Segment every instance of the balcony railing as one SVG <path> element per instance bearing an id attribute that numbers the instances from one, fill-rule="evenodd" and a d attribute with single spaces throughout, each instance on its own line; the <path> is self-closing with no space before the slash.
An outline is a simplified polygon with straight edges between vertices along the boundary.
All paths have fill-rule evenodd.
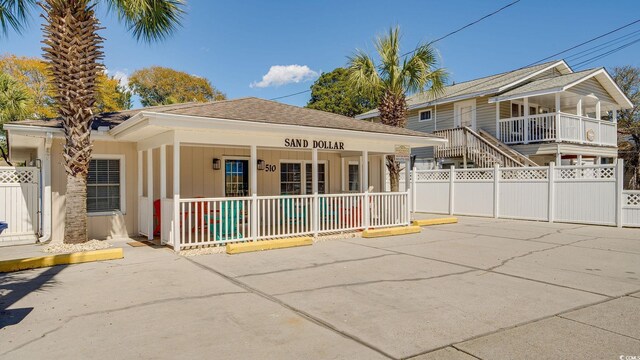
<path id="1" fill-rule="evenodd" d="M 567 142 L 611 146 L 617 146 L 617 123 L 592 118 L 559 112 L 551 113 L 509 118 L 499 120 L 497 134 L 499 139 L 506 144 L 524 144 L 540 142 Z"/>

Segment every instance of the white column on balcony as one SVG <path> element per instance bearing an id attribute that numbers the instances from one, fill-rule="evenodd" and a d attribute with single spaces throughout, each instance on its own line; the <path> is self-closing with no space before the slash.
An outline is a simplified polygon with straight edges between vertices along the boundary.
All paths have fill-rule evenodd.
<path id="1" fill-rule="evenodd" d="M 147 149 L 147 194 L 148 196 L 150 209 L 148 213 L 148 239 L 152 241 L 154 236 L 153 232 L 154 228 L 153 215 L 153 204 L 154 200 L 153 183 L 153 149 Z"/>
<path id="2" fill-rule="evenodd" d="M 579 117 L 579 122 L 578 131 L 578 139 L 581 141 L 585 140 L 584 139 L 583 125 L 582 114 L 583 116 L 582 107 L 582 98 L 579 98 L 579 99 L 576 106 L 576 113 Z"/>
<path id="3" fill-rule="evenodd" d="M 501 137 L 500 120 L 500 102 L 496 102 L 496 134 L 498 139 L 502 141 Z"/>
<path id="4" fill-rule="evenodd" d="M 559 152 L 557 152 L 556 155 L 556 159 L 555 164 L 558 164 L 556 165 L 561 166 L 562 164 L 561 162 L 562 156 L 563 155 Z"/>
<path id="5" fill-rule="evenodd" d="M 576 105 L 576 115 L 581 116 L 582 116 L 582 98 L 579 98 Z"/>
<path id="6" fill-rule="evenodd" d="M 556 142 L 560 142 L 561 138 L 561 132 L 560 134 L 561 124 L 561 116 L 560 118 L 561 106 L 560 93 L 558 92 L 556 93 L 555 94 L 555 108 L 556 112 L 555 123 L 555 136 Z M 560 162 L 556 162 L 557 165 L 560 165 Z"/>
<path id="7" fill-rule="evenodd" d="M 595 110 L 595 118 L 599 120 L 601 119 L 601 103 L 599 99 L 596 103 Z"/>
<path id="8" fill-rule="evenodd" d="M 528 97 L 525 97 L 524 100 L 524 142 L 526 145 L 529 141 L 529 108 Z"/>
<path id="9" fill-rule="evenodd" d="M 577 157 L 577 165 L 580 166 L 582 165 L 582 161 L 583 159 L 581 154 L 578 154 Z"/>
<path id="10" fill-rule="evenodd" d="M 612 111 L 612 117 L 611 121 L 614 123 L 617 123 L 617 110 L 615 107 Z"/>

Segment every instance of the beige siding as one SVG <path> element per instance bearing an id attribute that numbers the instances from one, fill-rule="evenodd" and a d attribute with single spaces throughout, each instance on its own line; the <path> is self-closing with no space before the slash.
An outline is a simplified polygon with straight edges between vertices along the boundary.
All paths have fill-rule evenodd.
<path id="1" fill-rule="evenodd" d="M 94 141 L 93 146 L 93 154 L 121 154 L 125 156 L 125 188 L 126 214 L 103 216 L 90 216 L 88 223 L 88 233 L 90 239 L 95 238 L 99 239 L 125 237 L 136 232 L 137 228 L 137 185 L 136 181 L 137 175 L 137 156 L 135 144 L 130 143 L 104 142 Z M 66 176 L 62 154 L 63 139 L 54 139 L 51 150 L 52 160 L 52 241 L 62 241 L 64 236 L 66 180 Z"/>
<path id="2" fill-rule="evenodd" d="M 94 154 L 121 154 L 125 156 L 125 193 L 126 211 L 124 215 L 90 216 L 88 229 L 90 238 L 100 239 L 133 236 L 137 235 L 138 193 L 138 173 L 136 143 L 101 142 L 97 140 L 94 144 Z M 181 147 L 181 197 L 224 197 L 224 164 L 221 170 L 212 170 L 212 158 L 226 159 L 231 158 L 249 159 L 249 149 L 241 148 L 224 148 L 185 146 Z M 258 171 L 258 195 L 280 195 L 280 163 L 287 161 L 311 162 L 311 151 L 301 151 L 258 149 L 258 157 L 270 165 L 277 165 L 274 172 Z M 55 139 L 52 148 L 52 193 L 53 241 L 61 241 L 64 235 L 64 201 L 66 185 L 66 175 L 63 168 L 62 147 L 62 140 Z M 327 163 L 327 192 L 340 193 L 342 189 L 342 159 L 340 153 L 319 152 L 318 160 Z M 380 191 L 382 182 L 380 173 L 381 163 L 379 155 L 371 155 L 369 163 L 369 183 L 374 187 L 374 191 Z M 153 199 L 160 199 L 160 149 L 153 149 Z M 170 198 L 173 193 L 173 146 L 167 146 L 167 194 Z M 147 197 L 147 152 L 144 151 L 142 167 L 143 193 Z M 359 157 L 344 158 L 358 161 Z"/>
<path id="3" fill-rule="evenodd" d="M 478 129 L 482 129 L 490 133 L 495 136 L 496 134 L 496 103 L 488 103 L 489 97 L 482 97 L 476 99 L 476 124 Z"/>
<path id="4" fill-rule="evenodd" d="M 575 86 L 568 89 L 568 91 L 578 94 L 582 95 L 586 95 L 593 94 L 602 101 L 614 103 L 616 102 L 595 78 L 591 78 L 584 81 Z"/>

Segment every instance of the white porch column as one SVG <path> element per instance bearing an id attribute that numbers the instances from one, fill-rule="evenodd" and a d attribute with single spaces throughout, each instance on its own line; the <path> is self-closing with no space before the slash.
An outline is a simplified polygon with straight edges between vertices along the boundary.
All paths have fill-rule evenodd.
<path id="1" fill-rule="evenodd" d="M 161 145 L 160 150 L 160 211 L 160 224 L 161 222 L 160 230 L 160 234 L 161 244 L 166 237 L 164 230 L 165 227 L 162 224 L 165 218 L 166 218 L 162 212 L 164 211 L 163 207 L 163 203 L 167 197 L 166 180 L 167 173 L 166 164 L 166 145 Z"/>
<path id="2" fill-rule="evenodd" d="M 612 111 L 612 122 L 617 123 L 617 109 L 614 108 Z"/>
<path id="3" fill-rule="evenodd" d="M 501 139 L 500 118 L 500 102 L 496 102 L 496 136 L 500 141 Z"/>
<path id="4" fill-rule="evenodd" d="M 147 149 L 147 193 L 149 201 L 150 210 L 148 214 L 148 239 L 152 241 L 154 236 L 153 232 L 154 228 L 153 215 L 153 204 L 154 200 L 153 183 L 153 149 Z"/>
<path id="5" fill-rule="evenodd" d="M 556 163 L 559 166 L 563 165 L 561 163 L 562 154 L 559 152 L 557 152 L 556 157 L 555 165 Z"/>
<path id="6" fill-rule="evenodd" d="M 138 150 L 137 153 L 137 189 L 138 211 L 138 217 L 137 215 L 138 222 L 138 226 L 139 236 L 141 230 L 140 225 L 142 221 L 141 217 L 142 211 L 140 207 L 141 202 L 140 201 L 144 194 L 143 193 L 143 151 Z"/>
<path id="7" fill-rule="evenodd" d="M 583 155 L 579 154 L 577 156 L 577 165 L 580 166 L 582 165 L 582 156 Z"/>
<path id="8" fill-rule="evenodd" d="M 363 217 L 363 221 L 364 229 L 368 229 L 370 222 L 370 201 L 368 187 L 368 150 L 363 150 L 362 152 L 360 169 L 361 173 L 361 192 L 365 194 L 364 197 L 364 203 L 363 210 L 364 208 Z"/>
<path id="9" fill-rule="evenodd" d="M 179 252 L 180 250 L 180 244 L 181 240 L 180 236 L 180 203 L 179 205 L 180 197 L 180 167 L 180 141 L 174 138 L 173 149 L 173 195 L 174 207 L 173 228 L 172 226 L 173 234 L 173 243 L 174 251 Z"/>
<path id="10" fill-rule="evenodd" d="M 596 156 L 594 161 L 594 165 L 600 165 L 602 161 L 601 160 L 601 156 Z"/>
<path id="11" fill-rule="evenodd" d="M 578 116 L 582 116 L 582 98 L 579 98 L 576 105 L 576 113 Z"/>
<path id="12" fill-rule="evenodd" d="M 361 162 L 361 192 L 363 192 L 368 191 L 369 185 L 368 180 L 368 150 L 364 150 L 362 151 Z"/>
<path id="13" fill-rule="evenodd" d="M 249 169 L 250 191 L 252 199 L 251 202 L 251 209 L 250 226 L 251 236 L 254 241 L 257 240 L 258 234 L 258 214 L 257 183 L 257 171 L 258 173 L 257 164 L 258 160 L 257 153 L 257 145 L 250 145 L 250 161 Z"/>
<path id="14" fill-rule="evenodd" d="M 167 171 L 166 166 L 166 145 L 161 145 L 160 150 L 160 198 L 163 199 L 167 197 L 166 180 L 166 175 Z"/>
<path id="15" fill-rule="evenodd" d="M 561 135 L 560 131 L 561 127 L 560 125 L 561 119 L 560 115 L 561 111 L 561 106 L 560 93 L 558 92 L 556 93 L 555 94 L 555 108 L 556 112 L 555 121 L 555 138 L 556 142 L 560 142 L 561 140 Z M 557 161 L 556 164 L 560 165 Z"/>
<path id="16" fill-rule="evenodd" d="M 528 97 L 525 97 L 524 100 L 524 143 L 528 145 L 529 139 L 529 110 Z"/>
<path id="17" fill-rule="evenodd" d="M 601 120 L 601 103 L 599 99 L 596 103 L 595 110 L 595 117 L 597 120 Z"/>
<path id="18" fill-rule="evenodd" d="M 312 148 L 312 195 L 313 193 L 312 205 L 313 211 L 311 211 L 312 217 L 312 230 L 314 237 L 317 236 L 319 227 L 319 212 L 318 189 L 318 152 L 317 148 Z"/>

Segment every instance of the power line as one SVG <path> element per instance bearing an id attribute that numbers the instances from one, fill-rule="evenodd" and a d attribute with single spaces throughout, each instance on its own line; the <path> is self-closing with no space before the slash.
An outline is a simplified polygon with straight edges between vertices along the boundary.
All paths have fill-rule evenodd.
<path id="1" fill-rule="evenodd" d="M 435 43 L 455 34 L 486 19 L 512 6 L 521 1 L 522 0 L 516 0 L 488 14 L 487 14 L 480 18 L 457 29 L 441 37 L 428 43 L 428 45 Z M 276 100 L 289 97 L 298 95 L 312 91 L 309 89 L 302 91 L 296 93 L 285 95 L 269 99 L 270 100 Z M 413 50 L 406 53 L 400 57 L 404 57 L 416 51 L 417 50 Z"/>
<path id="2" fill-rule="evenodd" d="M 639 22 L 640 22 L 640 18 L 634 21 L 617 28 L 606 33 L 595 37 L 576 45 L 570 47 L 553 55 L 544 58 L 536 61 L 532 63 L 516 69 L 500 74 L 497 76 L 490 76 L 484 81 L 469 86 L 461 89 L 455 92 L 446 94 L 447 98 L 452 96 L 479 86 L 499 79 L 520 70 L 539 64 L 556 56 L 557 55 L 562 54 L 574 49 L 592 42 L 603 37 L 611 34 L 621 30 Z M 431 103 L 436 101 L 442 98 L 437 96 L 435 98 L 425 102 L 426 103 Z M 584 61 L 579 64 L 585 63 Z"/>
<path id="3" fill-rule="evenodd" d="M 430 45 L 442 40 L 461 31 L 482 21 L 487 18 L 492 16 L 516 4 L 522 0 L 517 0 L 508 4 L 493 12 L 486 15 L 451 32 L 426 44 Z M 402 55 L 401 57 L 404 57 L 410 54 L 415 52 L 417 50 L 412 50 Z"/>

